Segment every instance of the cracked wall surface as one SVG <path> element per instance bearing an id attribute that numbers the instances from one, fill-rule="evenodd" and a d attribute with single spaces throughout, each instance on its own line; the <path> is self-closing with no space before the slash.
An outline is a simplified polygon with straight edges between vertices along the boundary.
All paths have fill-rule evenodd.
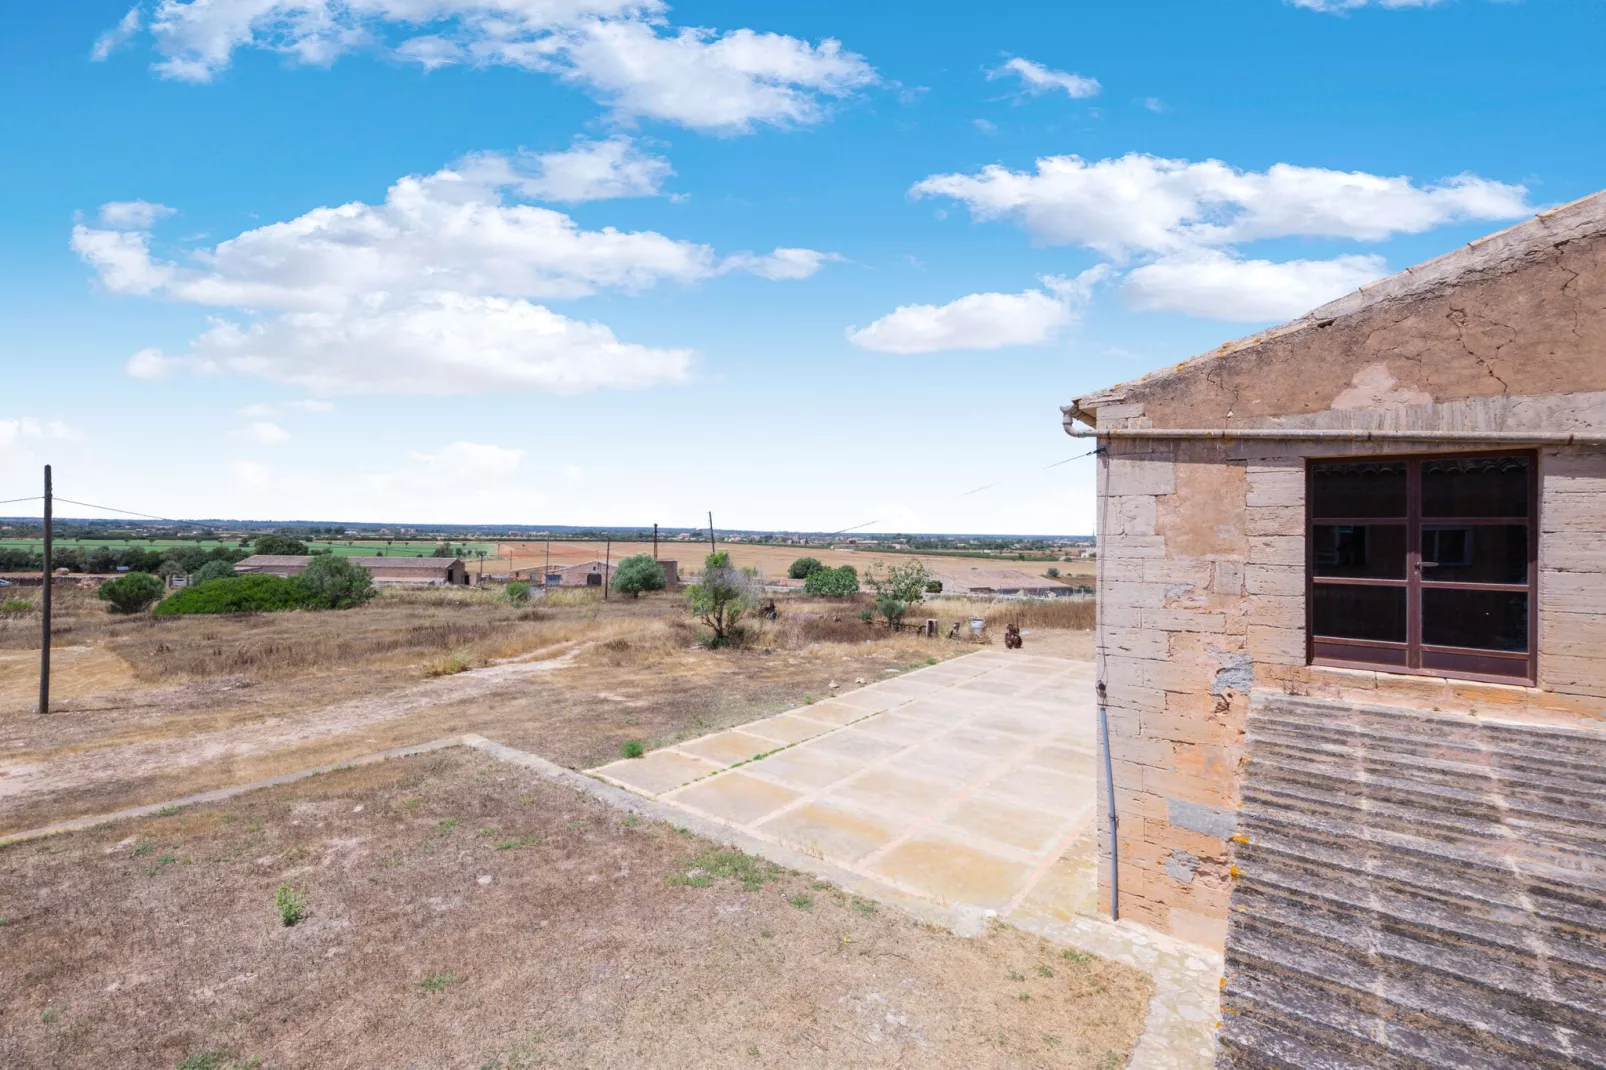
<path id="1" fill-rule="evenodd" d="M 1270 692 L 1466 713 L 1513 722 L 1606 729 L 1606 449 L 1569 447 L 1539 450 L 1538 687 L 1526 687 L 1308 665 L 1306 633 L 1305 469 L 1312 456 L 1453 451 L 1459 447 L 1287 441 L 1230 442 L 1110 440 L 1099 473 L 1101 674 L 1107 686 L 1111 758 L 1118 824 L 1120 915 L 1217 949 L 1225 939 L 1235 818 L 1240 804 L 1245 721 L 1251 692 Z M 1254 426 L 1452 431 L 1606 431 L 1606 194 L 1421 267 L 1417 281 L 1395 279 L 1268 336 L 1076 402 L 1067 413 L 1105 428 Z M 1101 813 L 1101 898 L 1107 910 L 1110 896 L 1110 842 Z"/>

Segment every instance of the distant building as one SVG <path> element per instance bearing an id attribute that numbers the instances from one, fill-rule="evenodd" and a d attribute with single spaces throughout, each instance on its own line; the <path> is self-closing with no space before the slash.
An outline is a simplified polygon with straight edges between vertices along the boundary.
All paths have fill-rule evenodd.
<path id="1" fill-rule="evenodd" d="M 466 586 L 470 581 L 466 566 L 461 558 L 407 557 L 354 557 L 347 558 L 353 563 L 369 570 L 376 586 Z M 237 574 L 264 574 L 292 577 L 300 574 L 313 559 L 311 555 L 253 555 L 236 564 L 233 568 Z"/>

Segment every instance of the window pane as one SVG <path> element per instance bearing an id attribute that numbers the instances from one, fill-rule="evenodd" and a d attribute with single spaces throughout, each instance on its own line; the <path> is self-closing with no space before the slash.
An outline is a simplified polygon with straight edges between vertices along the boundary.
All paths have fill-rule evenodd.
<path id="1" fill-rule="evenodd" d="M 1430 588 L 1422 590 L 1422 623 L 1424 644 L 1520 652 L 1528 650 L 1528 596 L 1526 592 L 1514 592 Z"/>
<path id="2" fill-rule="evenodd" d="M 1313 631 L 1316 636 L 1406 642 L 1406 591 L 1405 587 L 1314 584 L 1312 593 Z"/>
<path id="3" fill-rule="evenodd" d="M 1394 579 L 1404 579 L 1406 575 L 1406 526 L 1392 525 L 1315 525 L 1313 533 L 1313 563 L 1316 576 Z"/>
<path id="4" fill-rule="evenodd" d="M 1526 525 L 1424 525 L 1421 533 L 1422 579 L 1430 581 L 1524 584 L 1528 582 L 1528 530 Z"/>
<path id="5" fill-rule="evenodd" d="M 1326 462 L 1311 465 L 1311 515 L 1315 517 L 1370 517 L 1403 518 L 1406 514 L 1406 468 L 1404 462 L 1365 461 L 1361 462 Z"/>
<path id="6" fill-rule="evenodd" d="M 1442 458 L 1422 462 L 1422 515 L 1426 517 L 1524 517 L 1528 515 L 1529 483 L 1529 457 Z"/>

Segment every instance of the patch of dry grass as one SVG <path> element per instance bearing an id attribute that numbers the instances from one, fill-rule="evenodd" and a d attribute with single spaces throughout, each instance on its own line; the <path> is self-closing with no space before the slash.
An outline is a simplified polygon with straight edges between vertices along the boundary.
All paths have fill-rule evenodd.
<path id="1" fill-rule="evenodd" d="M 1144 1020 L 1150 981 L 1118 963 L 1074 955 L 1001 924 L 967 940 L 802 876 L 622 812 L 483 755 L 456 750 L 334 773 L 212 805 L 0 850 L 0 913 L 7 968 L 0 971 L 0 1066 L 174 1066 L 209 1052 L 264 1066 L 583 1066 L 591 1067 L 916 1066 L 937 1070 L 1049 1066 L 1093 1069 L 1123 1065 Z M 282 885 L 302 896 L 303 917 L 285 926 L 275 898 Z"/>

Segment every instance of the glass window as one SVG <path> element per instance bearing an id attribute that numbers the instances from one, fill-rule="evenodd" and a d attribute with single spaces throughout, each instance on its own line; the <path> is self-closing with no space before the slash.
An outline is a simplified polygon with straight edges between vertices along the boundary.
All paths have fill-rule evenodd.
<path id="1" fill-rule="evenodd" d="M 1316 525 L 1313 530 L 1312 552 L 1315 575 L 1325 577 L 1404 579 L 1406 575 L 1407 529 L 1405 525 Z"/>
<path id="2" fill-rule="evenodd" d="M 1407 638 L 1407 589 L 1403 586 L 1319 584 L 1314 586 L 1312 612 L 1314 634 L 1321 637 L 1357 639 L 1404 643 Z"/>
<path id="3" fill-rule="evenodd" d="M 1422 580 L 1433 582 L 1524 584 L 1528 583 L 1528 529 L 1526 525 L 1440 525 L 1424 524 L 1421 533 L 1421 550 Z"/>
<path id="4" fill-rule="evenodd" d="M 1421 462 L 1422 516 L 1427 517 L 1526 517 L 1528 513 L 1529 489 L 1529 461 L 1527 457 L 1508 456 L 1489 458 L 1440 458 Z"/>
<path id="5" fill-rule="evenodd" d="M 1447 588 L 1427 588 L 1422 591 L 1422 642 L 1431 645 L 1520 652 L 1528 650 L 1528 592 Z"/>
<path id="6" fill-rule="evenodd" d="M 1407 511 L 1406 466 L 1404 462 L 1365 461 L 1361 462 L 1325 462 L 1311 465 L 1311 515 L 1320 518 L 1405 518 Z"/>

